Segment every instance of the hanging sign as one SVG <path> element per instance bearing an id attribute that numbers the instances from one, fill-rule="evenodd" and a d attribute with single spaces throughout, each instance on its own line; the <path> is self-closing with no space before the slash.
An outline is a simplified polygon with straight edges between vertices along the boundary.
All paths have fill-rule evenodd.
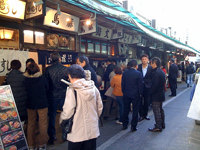
<path id="1" fill-rule="evenodd" d="M 19 60 L 21 62 L 22 66 L 20 70 L 23 72 L 24 72 L 26 67 L 25 64 L 25 63 L 28 58 L 29 53 L 28 51 L 24 51 L 8 50 L 0 50 L 0 65 L 1 63 L 0 70 L 0 76 L 4 76 L 11 70 L 10 65 L 11 61 L 15 59 Z"/>
<path id="2" fill-rule="evenodd" d="M 26 2 L 25 2 L 18 0 L 0 0 L 0 16 L 9 17 L 20 19 L 24 20 L 25 8 Z"/>
<path id="3" fill-rule="evenodd" d="M 52 27 L 59 28 L 65 30 L 71 31 L 78 32 L 79 22 L 79 18 L 75 16 L 65 13 L 61 12 L 61 14 L 60 16 L 57 12 L 57 10 L 54 10 L 50 8 L 46 7 L 46 15 L 44 19 L 44 25 L 50 26 Z"/>
<path id="4" fill-rule="evenodd" d="M 137 35 L 133 35 L 132 44 L 135 44 L 143 42 L 142 41 L 142 35 L 138 34 Z"/>
<path id="5" fill-rule="evenodd" d="M 19 150 L 17 149 L 24 150 L 28 150 L 28 146 L 26 140 L 26 139 L 21 122 L 19 116 L 18 112 L 14 99 L 11 89 L 10 85 L 6 85 L 4 86 L 0 86 L 0 129 L 0 140 L 2 144 L 1 147 L 1 149 L 8 150 Z"/>
<path id="6" fill-rule="evenodd" d="M 34 0 L 27 0 L 26 9 L 26 14 L 25 15 L 26 19 L 34 18 L 40 16 L 42 16 L 44 13 L 44 8 L 45 10 L 44 4 L 38 5 L 40 6 L 35 6 L 32 4 L 36 1 Z"/>
<path id="7" fill-rule="evenodd" d="M 124 32 L 123 34 L 123 29 L 121 28 L 116 28 L 118 29 L 113 29 L 112 35 L 112 39 L 118 39 L 123 38 Z"/>
<path id="8" fill-rule="evenodd" d="M 97 24 L 96 20 L 90 22 L 92 23 L 90 25 L 86 25 L 86 20 L 82 22 L 81 20 L 80 22 L 78 35 L 82 35 L 96 32 L 97 28 Z"/>
<path id="9" fill-rule="evenodd" d="M 101 38 L 110 40 L 112 35 L 112 30 L 108 28 L 100 26 L 98 26 L 96 33 L 93 33 L 92 36 Z"/>
<path id="10" fill-rule="evenodd" d="M 131 35 L 124 33 L 124 34 L 123 38 L 119 39 L 118 42 L 130 44 L 132 43 L 132 35 Z"/>

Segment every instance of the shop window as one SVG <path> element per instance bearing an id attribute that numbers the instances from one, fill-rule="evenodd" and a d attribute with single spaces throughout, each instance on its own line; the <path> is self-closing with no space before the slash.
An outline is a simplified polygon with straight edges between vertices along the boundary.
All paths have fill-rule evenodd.
<path id="1" fill-rule="evenodd" d="M 81 52 L 86 53 L 86 47 L 87 41 L 83 39 L 81 39 Z"/>
<path id="2" fill-rule="evenodd" d="M 95 42 L 95 52 L 96 54 L 100 54 L 100 44 L 102 43 L 98 42 Z"/>
<path id="3" fill-rule="evenodd" d="M 114 56 L 115 55 L 114 46 L 115 45 L 109 44 L 108 47 L 108 55 L 110 55 Z"/>
<path id="4" fill-rule="evenodd" d="M 102 43 L 102 49 L 101 54 L 102 54 L 106 55 L 107 53 L 107 43 Z"/>
<path id="5" fill-rule="evenodd" d="M 94 53 L 94 42 L 89 40 L 88 41 L 88 46 L 87 53 Z"/>

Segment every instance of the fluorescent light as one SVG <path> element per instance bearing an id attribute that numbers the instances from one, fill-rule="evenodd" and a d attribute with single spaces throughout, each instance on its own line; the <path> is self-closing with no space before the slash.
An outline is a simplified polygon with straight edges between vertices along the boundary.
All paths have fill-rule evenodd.
<path id="1" fill-rule="evenodd" d="M 168 53 L 170 53 L 170 51 L 165 51 Z"/>

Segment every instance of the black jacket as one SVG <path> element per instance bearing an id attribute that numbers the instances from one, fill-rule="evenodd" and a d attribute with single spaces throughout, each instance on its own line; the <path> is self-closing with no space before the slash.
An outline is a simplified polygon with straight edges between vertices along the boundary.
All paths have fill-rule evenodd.
<path id="1" fill-rule="evenodd" d="M 95 85 L 97 88 L 98 89 L 99 89 L 98 85 L 97 78 L 96 74 L 93 68 L 88 64 L 89 65 L 87 65 L 83 67 L 85 71 L 86 70 L 89 70 L 91 73 L 91 80 L 93 80 L 95 84 Z"/>
<path id="2" fill-rule="evenodd" d="M 30 109 L 42 109 L 48 107 L 47 93 L 49 89 L 49 87 L 46 79 L 45 76 L 41 75 L 40 71 L 33 76 L 34 77 L 26 76 L 25 81 L 25 85 L 27 93 L 27 108 Z"/>
<path id="3" fill-rule="evenodd" d="M 166 81 L 165 74 L 160 67 L 153 69 L 152 74 L 152 82 L 151 87 L 149 91 L 150 97 L 152 101 L 156 101 L 161 102 L 165 100 L 165 85 Z"/>
<path id="4" fill-rule="evenodd" d="M 113 71 L 115 66 L 113 64 L 109 64 L 106 69 L 106 71 L 104 75 L 104 79 L 105 81 L 109 81 L 110 79 L 109 78 L 109 74 Z"/>
<path id="5" fill-rule="evenodd" d="M 141 94 L 142 96 L 143 90 L 142 92 L 143 88 L 143 84 L 142 75 L 140 72 L 133 68 L 132 68 L 128 70 L 123 73 L 122 78 L 122 88 L 123 96 L 131 98 L 138 98 Z"/>
<path id="6" fill-rule="evenodd" d="M 67 67 L 63 66 L 60 62 L 56 62 L 54 63 L 50 66 L 45 69 L 45 76 L 49 85 L 49 87 L 48 98 L 53 99 L 65 99 L 65 98 L 66 93 L 67 85 L 61 81 L 61 79 L 63 79 L 67 81 L 68 79 L 68 77 L 66 73 L 67 69 Z"/>
<path id="7" fill-rule="evenodd" d="M 170 65 L 169 70 L 169 77 L 167 78 L 171 79 L 176 80 L 178 76 L 178 69 L 177 65 L 173 63 L 173 64 Z"/>
<path id="8" fill-rule="evenodd" d="M 144 84 L 146 88 L 150 88 L 151 86 L 151 79 L 152 67 L 149 65 L 148 64 L 147 71 L 147 72 L 145 76 L 143 78 L 142 64 L 139 64 L 138 67 L 138 71 L 140 71 L 142 75 Z"/>
<path id="9" fill-rule="evenodd" d="M 191 74 L 195 73 L 195 70 L 192 64 L 190 64 L 190 65 L 186 67 L 186 74 Z"/>
<path id="10" fill-rule="evenodd" d="M 7 75 L 4 83 L 2 84 L 5 85 L 10 85 L 11 87 L 11 88 L 15 101 L 19 114 L 20 118 L 28 117 L 27 116 L 27 109 L 26 105 L 27 101 L 27 94 L 25 88 L 25 76 L 24 78 L 23 73 L 17 70 L 11 70 Z"/>

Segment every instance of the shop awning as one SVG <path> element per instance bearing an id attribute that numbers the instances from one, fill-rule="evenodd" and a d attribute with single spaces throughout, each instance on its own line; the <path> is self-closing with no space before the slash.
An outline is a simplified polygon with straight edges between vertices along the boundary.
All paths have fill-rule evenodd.
<path id="1" fill-rule="evenodd" d="M 120 18 L 123 20 L 124 19 L 129 21 L 129 23 L 134 24 L 137 26 L 148 35 L 158 40 L 170 45 L 174 46 L 174 47 L 190 51 L 195 53 L 200 54 L 200 51 L 197 50 L 191 47 L 190 46 L 180 42 L 180 41 L 177 40 L 170 37 L 159 31 L 144 23 L 134 15 L 128 11 L 124 8 L 123 8 L 119 5 L 117 1 L 113 0 L 96 0 L 102 3 L 119 11 L 125 14 L 121 15 L 124 17 Z M 87 0 L 77 0 L 80 1 L 89 1 Z"/>
<path id="2" fill-rule="evenodd" d="M 101 15 L 102 15 L 107 19 L 117 23 L 121 25 L 126 26 L 130 28 L 135 31 L 139 32 L 140 33 L 144 33 L 143 31 L 136 26 L 132 21 L 132 23 L 128 20 L 123 18 L 128 18 L 130 17 L 126 14 L 120 11 L 109 8 L 106 6 L 104 6 L 100 3 L 94 1 L 88 0 L 62 0 L 64 1 L 71 4 L 88 11 L 94 13 Z"/>

